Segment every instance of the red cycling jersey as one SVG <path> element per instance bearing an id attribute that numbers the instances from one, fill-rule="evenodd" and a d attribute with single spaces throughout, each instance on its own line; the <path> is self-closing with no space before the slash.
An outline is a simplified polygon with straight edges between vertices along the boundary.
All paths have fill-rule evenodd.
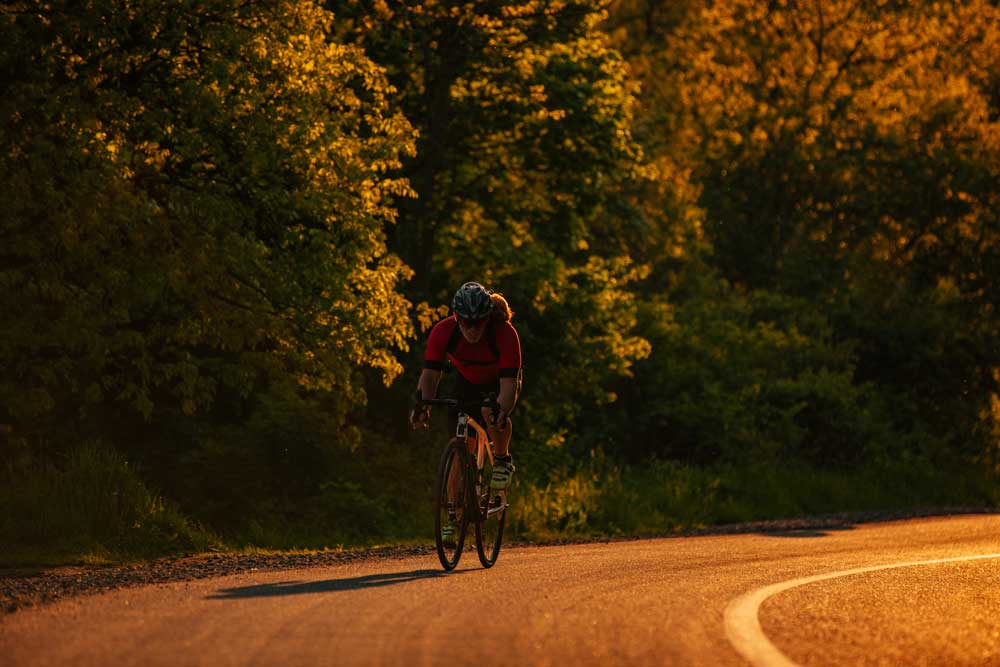
<path id="1" fill-rule="evenodd" d="M 470 343 L 456 329 L 459 325 L 456 317 L 453 315 L 435 324 L 430 333 L 425 354 L 425 367 L 434 370 L 443 370 L 446 357 L 450 358 L 460 374 L 471 384 L 484 384 L 493 382 L 502 377 L 516 378 L 522 365 L 519 337 L 514 327 L 508 322 L 487 322 L 487 329 L 477 343 Z M 457 343 L 452 351 L 448 350 L 449 341 L 457 334 Z M 490 340 L 495 340 L 496 353 L 491 349 Z M 489 327 L 493 327 L 493 333 L 490 332 Z"/>

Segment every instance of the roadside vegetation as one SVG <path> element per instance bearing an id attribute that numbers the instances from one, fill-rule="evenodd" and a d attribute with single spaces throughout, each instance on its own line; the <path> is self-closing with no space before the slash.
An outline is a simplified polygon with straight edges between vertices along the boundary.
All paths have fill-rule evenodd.
<path id="1" fill-rule="evenodd" d="M 70 3 L 27 0 L 0 8 L 0 201 L 0 505 L 0 562 L 104 562 L 216 550 L 342 548 L 430 539 L 429 496 L 444 431 L 409 432 L 405 419 L 428 331 L 462 281 L 478 280 L 509 298 L 526 358 L 525 387 L 515 425 L 516 474 L 510 535 L 527 539 L 670 533 L 719 523 L 855 510 L 998 505 L 1000 454 L 1000 11 L 994 2 L 646 2 L 423 2 L 202 0 Z"/>

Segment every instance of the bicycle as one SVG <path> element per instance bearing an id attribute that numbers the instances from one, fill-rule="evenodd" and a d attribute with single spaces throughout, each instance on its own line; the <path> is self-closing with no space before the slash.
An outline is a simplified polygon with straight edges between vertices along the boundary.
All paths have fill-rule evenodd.
<path id="1" fill-rule="evenodd" d="M 457 399 L 418 399 L 418 404 L 423 406 L 440 405 L 457 408 L 458 417 L 455 435 L 444 449 L 438 469 L 435 487 L 435 541 L 439 559 L 445 570 L 450 571 L 456 567 L 462 554 L 470 517 L 475 523 L 477 551 L 483 568 L 490 568 L 496 561 L 501 547 L 507 503 L 506 490 L 490 489 L 494 460 L 494 443 L 489 440 L 488 431 L 468 413 L 484 407 L 491 408 L 494 416 L 499 407 L 493 394 L 480 402 L 464 402 Z M 446 535 L 445 526 L 450 526 L 455 532 L 451 535 Z"/>

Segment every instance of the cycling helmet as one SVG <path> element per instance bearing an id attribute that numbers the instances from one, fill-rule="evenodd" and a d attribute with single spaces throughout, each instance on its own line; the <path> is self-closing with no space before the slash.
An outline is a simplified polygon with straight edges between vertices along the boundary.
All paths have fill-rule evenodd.
<path id="1" fill-rule="evenodd" d="M 452 301 L 452 310 L 460 319 L 479 320 L 488 316 L 492 309 L 492 301 L 490 292 L 478 282 L 467 282 L 460 287 L 455 294 Z"/>

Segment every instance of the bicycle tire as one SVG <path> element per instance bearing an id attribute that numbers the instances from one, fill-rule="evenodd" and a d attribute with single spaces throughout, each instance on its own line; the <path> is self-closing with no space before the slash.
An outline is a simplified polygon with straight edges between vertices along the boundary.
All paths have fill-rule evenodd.
<path id="1" fill-rule="evenodd" d="M 477 498 L 476 529 L 476 542 L 479 559 L 484 568 L 489 568 L 493 566 L 498 558 L 502 542 L 506 512 L 506 491 L 498 491 L 490 488 L 492 473 L 491 466 L 485 465 L 479 471 L 480 478 L 479 483 L 480 492 Z M 497 505 L 493 505 L 495 497 L 499 501 Z"/>
<path id="2" fill-rule="evenodd" d="M 452 439 L 446 447 L 441 458 L 436 479 L 434 508 L 435 518 L 435 543 L 440 562 L 446 571 L 451 571 L 457 566 L 462 554 L 469 520 L 468 501 L 471 486 L 468 474 L 467 452 L 458 443 L 456 439 Z M 456 535 L 454 540 L 445 539 L 442 535 L 442 529 L 448 522 L 452 515 L 457 517 Z M 449 481 L 451 477 L 453 490 L 457 490 L 458 496 L 454 498 L 449 498 Z M 457 465 L 458 477 L 457 483 L 453 477 Z"/>

